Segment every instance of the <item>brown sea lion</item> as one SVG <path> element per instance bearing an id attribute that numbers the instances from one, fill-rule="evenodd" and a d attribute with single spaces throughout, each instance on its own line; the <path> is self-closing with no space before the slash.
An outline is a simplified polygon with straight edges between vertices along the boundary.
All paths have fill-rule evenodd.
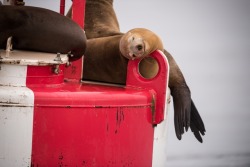
<path id="1" fill-rule="evenodd" d="M 86 37 L 84 32 L 81 27 L 74 22 L 70 19 L 55 12 L 45 9 L 35 7 L 21 6 L 5 6 L 1 5 L 0 8 L 0 48 L 5 50 L 7 39 L 12 36 L 13 44 L 13 49 L 26 50 L 38 51 L 43 52 L 59 53 L 66 54 L 71 52 L 71 56 L 69 56 L 69 61 L 77 60 L 84 54 L 86 46 Z"/>
<path id="2" fill-rule="evenodd" d="M 123 36 L 119 29 L 119 25 L 113 8 L 113 0 L 86 0 L 85 17 L 85 30 L 87 38 L 87 47 L 85 55 L 84 64 L 83 79 L 122 84 L 126 83 L 126 70 L 128 59 L 121 52 L 119 48 L 120 40 Z M 171 55 L 165 50 L 163 50 L 168 59 L 170 67 L 169 80 L 169 85 L 174 104 L 174 117 L 176 136 L 180 140 L 185 128 L 186 130 L 190 127 L 198 141 L 202 142 L 201 134 L 205 135 L 205 128 L 202 120 L 191 98 L 191 94 L 180 69 Z"/>
<path id="3" fill-rule="evenodd" d="M 97 38 L 87 39 L 87 47 L 84 60 L 83 79 L 88 80 L 106 82 L 118 84 L 126 84 L 126 76 L 128 60 L 133 59 L 142 58 L 147 56 L 157 49 L 163 51 L 163 46 L 161 41 L 159 37 L 151 31 L 146 29 L 138 28 L 132 30 L 125 34 Z M 150 62 L 146 61 L 142 61 L 140 66 L 144 67 L 140 72 L 145 74 L 144 78 L 145 77 L 150 78 L 151 74 L 150 72 L 143 72 L 146 71 L 145 64 L 149 65 Z M 106 66 L 103 66 L 103 62 L 105 62 Z M 151 67 L 154 65 L 151 63 Z M 110 73 L 112 75 L 107 75 Z"/>
<path id="4" fill-rule="evenodd" d="M 137 28 L 130 30 L 122 36 L 119 46 L 121 54 L 127 58 L 129 59 L 142 58 L 149 55 L 154 51 L 156 50 L 160 50 L 163 51 L 163 44 L 161 40 L 156 34 L 149 30 L 142 28 Z"/>
<path id="5" fill-rule="evenodd" d="M 119 46 L 119 42 L 123 35 L 113 35 L 115 36 L 111 36 L 98 38 L 87 39 L 87 46 L 85 55 L 84 59 L 83 72 L 83 79 L 86 80 L 96 81 L 101 82 L 105 82 L 124 85 L 126 83 L 126 79 L 128 59 L 127 59 L 120 53 Z M 110 73 L 112 75 L 107 75 Z"/>
<path id="6" fill-rule="evenodd" d="M 112 6 L 113 6 L 113 0 L 87 0 L 86 2 L 85 13 L 84 28 L 87 38 L 87 39 L 103 37 L 117 35 L 124 34 L 120 32 L 118 21 L 114 10 Z M 67 13 L 67 17 L 71 17 L 72 13 L 72 6 Z"/>

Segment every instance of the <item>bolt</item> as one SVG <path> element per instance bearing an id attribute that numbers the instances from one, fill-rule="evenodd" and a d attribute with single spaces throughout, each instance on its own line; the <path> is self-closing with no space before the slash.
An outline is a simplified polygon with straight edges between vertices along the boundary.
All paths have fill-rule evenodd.
<path id="1" fill-rule="evenodd" d="M 72 63 L 71 62 L 67 62 L 66 64 L 66 68 L 67 67 L 71 66 Z"/>
<path id="2" fill-rule="evenodd" d="M 12 37 L 11 35 L 7 40 L 6 51 L 11 52 L 9 51 L 13 50 Z"/>
<path id="3" fill-rule="evenodd" d="M 62 61 L 60 55 L 60 53 L 57 53 L 57 55 L 55 59 L 53 60 L 56 61 L 61 62 Z"/>
<path id="4" fill-rule="evenodd" d="M 72 51 L 68 52 L 67 56 L 68 54 L 68 57 L 73 57 L 74 55 L 70 52 Z"/>
<path id="5" fill-rule="evenodd" d="M 55 74 L 59 74 L 60 71 L 59 66 L 60 65 L 54 65 L 54 67 L 53 71 Z"/>

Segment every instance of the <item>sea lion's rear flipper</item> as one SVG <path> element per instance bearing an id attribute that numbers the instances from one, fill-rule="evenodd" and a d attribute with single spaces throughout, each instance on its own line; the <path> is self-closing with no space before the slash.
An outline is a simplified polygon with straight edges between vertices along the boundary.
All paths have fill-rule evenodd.
<path id="1" fill-rule="evenodd" d="M 191 130 L 194 134 L 198 141 L 200 141 L 202 143 L 203 141 L 200 134 L 205 135 L 205 131 L 206 132 L 204 124 L 201 117 L 200 116 L 197 109 L 196 108 L 192 100 L 191 102 L 191 119 L 190 126 Z"/>

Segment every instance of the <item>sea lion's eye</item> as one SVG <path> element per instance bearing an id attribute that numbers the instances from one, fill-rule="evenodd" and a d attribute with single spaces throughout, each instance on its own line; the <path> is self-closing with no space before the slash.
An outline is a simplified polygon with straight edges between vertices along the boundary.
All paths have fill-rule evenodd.
<path id="1" fill-rule="evenodd" d="M 133 40 L 136 38 L 132 37 L 132 41 Z"/>
<path id="2" fill-rule="evenodd" d="M 142 45 L 138 45 L 136 46 L 139 51 L 142 50 L 143 46 Z"/>

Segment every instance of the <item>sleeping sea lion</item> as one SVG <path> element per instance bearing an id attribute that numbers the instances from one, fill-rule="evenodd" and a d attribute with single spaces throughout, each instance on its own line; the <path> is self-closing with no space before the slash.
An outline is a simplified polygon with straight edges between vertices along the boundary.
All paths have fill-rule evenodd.
<path id="1" fill-rule="evenodd" d="M 143 57 L 147 56 L 157 49 L 164 51 L 162 43 L 160 39 L 156 34 L 149 30 L 140 28 L 137 28 L 132 30 L 125 34 L 108 36 L 107 37 L 93 38 L 87 40 L 87 47 L 84 59 L 83 74 L 83 79 L 101 82 L 105 82 L 117 84 L 126 84 L 126 76 L 128 60 L 131 59 L 143 58 Z M 106 62 L 104 67 L 103 62 Z M 143 63 L 145 65 L 144 60 Z"/>
<path id="2" fill-rule="evenodd" d="M 85 15 L 85 30 L 87 38 L 87 46 L 84 61 L 83 79 L 105 82 L 124 84 L 126 83 L 126 75 L 128 59 L 133 54 L 122 54 L 122 48 L 120 51 L 120 41 L 124 34 L 120 32 L 118 22 L 113 7 L 113 0 L 86 0 Z M 165 49 L 163 51 L 169 62 L 170 67 L 169 80 L 169 85 L 174 104 L 174 113 L 175 131 L 177 137 L 180 141 L 185 128 L 187 132 L 189 126 L 199 142 L 202 142 L 201 134 L 205 135 L 205 128 L 202 120 L 191 98 L 191 94 L 181 71 L 174 59 Z M 128 47 L 127 43 L 123 48 Z M 71 14 L 71 11 L 67 12 Z"/>
<path id="3" fill-rule="evenodd" d="M 38 51 L 42 52 L 59 53 L 66 54 L 70 52 L 69 60 L 71 61 L 79 59 L 83 55 L 85 51 L 86 45 L 86 37 L 84 32 L 80 26 L 70 19 L 55 12 L 49 10 L 36 7 L 20 6 L 6 6 L 2 5 L 0 8 L 0 49 L 5 49 L 7 40 L 10 37 L 12 37 L 13 45 L 13 49 Z"/>
<path id="4" fill-rule="evenodd" d="M 156 50 L 160 50 L 163 51 L 163 44 L 161 40 L 156 34 L 149 30 L 142 28 L 136 28 L 129 31 L 123 35 L 120 41 L 119 47 L 122 55 L 129 59 L 142 58 L 149 55 L 154 51 Z"/>

